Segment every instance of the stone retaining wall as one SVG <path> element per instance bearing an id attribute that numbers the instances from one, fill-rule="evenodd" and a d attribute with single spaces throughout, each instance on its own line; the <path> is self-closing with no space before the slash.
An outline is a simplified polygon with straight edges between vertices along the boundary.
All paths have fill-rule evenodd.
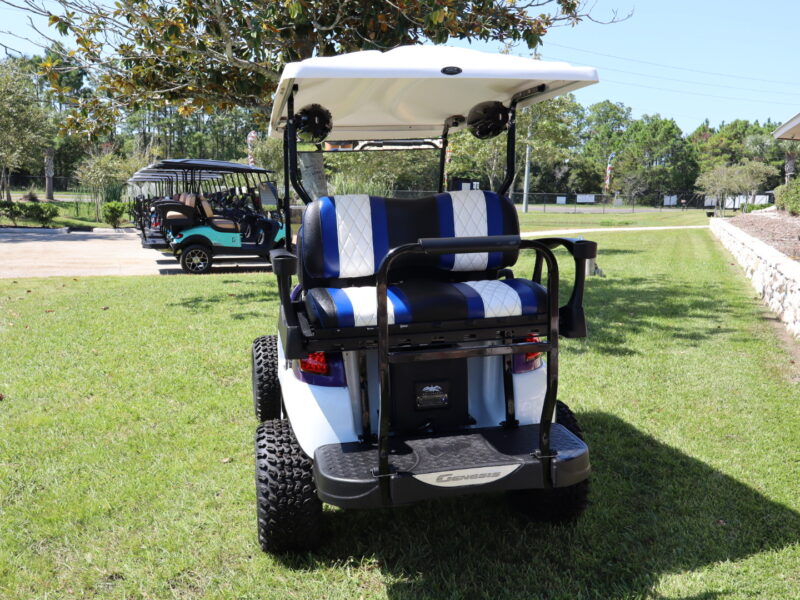
<path id="1" fill-rule="evenodd" d="M 794 260 L 765 243 L 739 229 L 724 219 L 712 218 L 709 227 L 725 247 L 729 250 L 744 269 L 746 275 L 751 281 L 752 285 L 772 311 L 775 312 L 794 336 L 800 337 L 800 262 Z"/>

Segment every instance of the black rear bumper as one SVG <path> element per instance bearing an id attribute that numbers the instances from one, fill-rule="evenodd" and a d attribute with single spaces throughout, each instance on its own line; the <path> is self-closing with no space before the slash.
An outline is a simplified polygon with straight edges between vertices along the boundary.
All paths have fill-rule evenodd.
<path id="1" fill-rule="evenodd" d="M 475 493 L 487 493 L 518 489 L 546 488 L 550 479 L 554 487 L 566 487 L 587 479 L 590 471 L 588 448 L 585 443 L 560 424 L 554 423 L 551 430 L 552 457 L 539 457 L 535 453 L 539 438 L 539 425 L 477 429 L 442 435 L 418 438 L 393 436 L 390 443 L 389 498 L 383 497 L 378 475 L 378 450 L 376 446 L 358 443 L 332 444 L 318 448 L 314 456 L 314 475 L 318 494 L 323 502 L 345 508 L 362 508 L 401 505 L 429 499 Z"/>

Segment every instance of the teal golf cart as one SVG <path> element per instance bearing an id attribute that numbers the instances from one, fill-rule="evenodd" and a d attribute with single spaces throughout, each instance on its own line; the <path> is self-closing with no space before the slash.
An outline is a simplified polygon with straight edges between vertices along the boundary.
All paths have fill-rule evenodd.
<path id="1" fill-rule="evenodd" d="M 203 159 L 164 159 L 137 172 L 128 183 L 138 185 L 146 194 L 140 194 L 136 202 L 137 226 L 141 229 L 143 245 L 153 248 L 170 248 L 186 273 L 199 274 L 208 272 L 215 257 L 246 257 L 267 259 L 270 251 L 285 245 L 285 228 L 283 216 L 277 205 L 277 190 L 268 177 L 270 171 L 250 165 Z"/>

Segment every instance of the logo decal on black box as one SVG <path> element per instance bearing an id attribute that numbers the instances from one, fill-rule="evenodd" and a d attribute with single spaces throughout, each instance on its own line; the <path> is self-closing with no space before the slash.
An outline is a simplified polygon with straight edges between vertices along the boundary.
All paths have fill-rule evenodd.
<path id="1" fill-rule="evenodd" d="M 444 408 L 448 406 L 449 381 L 431 381 L 429 382 L 423 382 L 415 384 L 416 398 L 416 405 L 417 409 L 422 410 Z"/>

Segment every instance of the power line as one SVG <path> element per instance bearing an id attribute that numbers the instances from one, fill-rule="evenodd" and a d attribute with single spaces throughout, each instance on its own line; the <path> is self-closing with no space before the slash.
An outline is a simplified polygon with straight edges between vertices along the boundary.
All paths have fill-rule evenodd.
<path id="1" fill-rule="evenodd" d="M 667 81 L 672 81 L 682 83 L 743 91 L 748 91 L 758 93 L 776 94 L 794 97 L 800 99 L 800 93 L 796 92 L 791 92 L 771 90 L 766 90 L 736 86 L 701 82 L 676 78 L 666 77 L 638 72 L 624 70 L 597 65 L 592 65 L 604 71 L 609 71 Z M 562 58 L 559 58 L 549 55 L 549 59 L 565 62 L 569 62 Z"/>
<path id="2" fill-rule="evenodd" d="M 800 86 L 800 83 L 773 80 L 741 76 L 724 73 L 700 70 L 654 62 L 641 60 L 577 48 L 560 44 L 549 42 L 545 39 L 544 44 L 585 53 L 597 56 L 602 56 L 626 61 L 682 71 L 691 72 L 707 75 L 711 75 L 743 80 L 748 80 L 783 85 Z"/>
<path id="3" fill-rule="evenodd" d="M 736 101 L 749 102 L 763 104 L 769 104 L 798 107 L 798 103 L 779 102 L 757 99 L 749 99 L 715 95 L 698 92 L 692 92 L 667 88 L 632 83 L 612 80 L 607 78 L 602 81 L 635 87 L 682 94 L 687 95 L 700 96 L 731 101 L 732 100 Z"/>

